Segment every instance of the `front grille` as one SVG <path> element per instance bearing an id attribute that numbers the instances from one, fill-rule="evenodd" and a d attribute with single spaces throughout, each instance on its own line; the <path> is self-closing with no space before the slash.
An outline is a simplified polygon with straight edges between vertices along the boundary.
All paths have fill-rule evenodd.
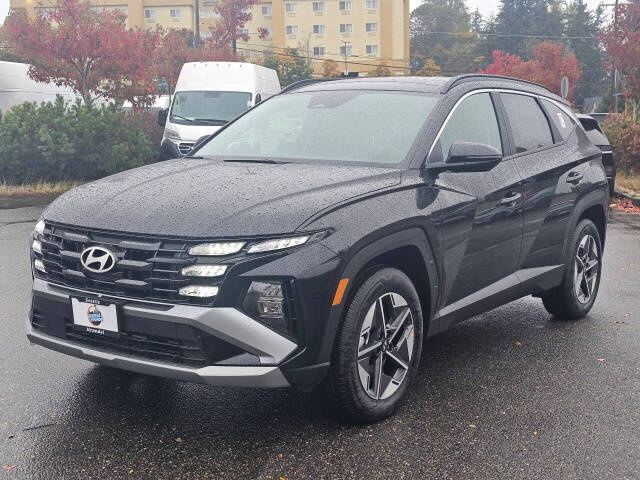
<path id="1" fill-rule="evenodd" d="M 181 142 L 178 147 L 181 154 L 183 155 L 187 155 L 192 149 L 194 145 L 194 143 L 188 142 Z"/>
<path id="2" fill-rule="evenodd" d="M 123 234 L 98 232 L 64 226 L 48 225 L 41 239 L 42 247 L 42 260 L 46 269 L 46 274 L 35 271 L 36 276 L 57 284 L 97 292 L 172 303 L 185 303 L 199 305 L 210 305 L 213 300 L 179 296 L 178 290 L 192 281 L 181 277 L 180 271 L 183 267 L 194 264 L 196 260 L 187 253 L 190 243 L 178 240 L 147 238 Z M 81 253 L 86 247 L 98 245 L 108 248 L 116 257 L 116 265 L 112 271 L 105 273 L 93 273 L 83 269 L 80 260 Z M 217 277 L 204 283 L 219 284 L 224 277 Z"/>

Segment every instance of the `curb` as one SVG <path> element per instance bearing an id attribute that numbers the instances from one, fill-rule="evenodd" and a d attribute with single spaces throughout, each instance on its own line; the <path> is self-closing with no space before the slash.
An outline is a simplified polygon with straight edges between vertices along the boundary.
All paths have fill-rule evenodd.
<path id="1" fill-rule="evenodd" d="M 615 190 L 615 195 L 619 196 L 625 199 L 630 201 L 636 206 L 640 207 L 640 197 L 635 197 L 625 193 L 618 190 Z"/>

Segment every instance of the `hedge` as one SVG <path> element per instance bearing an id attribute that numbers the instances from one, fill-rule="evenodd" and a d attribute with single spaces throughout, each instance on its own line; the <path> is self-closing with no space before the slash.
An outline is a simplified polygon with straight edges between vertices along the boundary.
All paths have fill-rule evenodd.
<path id="1" fill-rule="evenodd" d="M 88 107 L 78 102 L 67 106 L 59 96 L 54 103 L 26 103 L 16 106 L 4 113 L 0 112 L 0 179 L 8 183 L 27 183 L 42 180 L 50 181 L 71 180 L 91 180 L 157 160 L 157 149 L 145 133 L 138 120 L 134 117 L 128 119 L 123 112 L 117 110 L 112 106 Z"/>
<path id="2" fill-rule="evenodd" d="M 634 121 L 628 116 L 617 115 L 609 117 L 604 121 L 604 131 L 608 138 L 614 148 L 616 159 L 617 167 L 622 171 L 629 174 L 640 174 L 640 121 Z"/>

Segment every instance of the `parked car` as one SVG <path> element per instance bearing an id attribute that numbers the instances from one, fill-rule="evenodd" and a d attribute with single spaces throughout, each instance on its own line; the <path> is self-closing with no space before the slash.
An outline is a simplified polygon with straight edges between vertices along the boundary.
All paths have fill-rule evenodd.
<path id="1" fill-rule="evenodd" d="M 615 187 L 615 181 L 617 169 L 613 148 L 600 126 L 598 121 L 589 115 L 579 114 L 577 116 L 585 131 L 592 142 L 602 150 L 602 162 L 605 168 L 608 182 L 610 196 L 614 195 Z"/>
<path id="2" fill-rule="evenodd" d="M 258 103 L 280 92 L 281 88 L 276 70 L 248 63 L 234 62 L 190 62 L 183 65 L 175 87 L 170 108 L 161 110 L 158 115 L 158 123 L 165 128 L 161 145 L 161 159 L 168 159 L 188 154 L 200 138 L 211 135 L 228 122 Z"/>
<path id="3" fill-rule="evenodd" d="M 292 86 L 229 123 L 187 157 L 141 167 L 78 187 L 52 202 L 36 225 L 31 252 L 34 279 L 32 308 L 26 327 L 31 342 L 77 357 L 136 372 L 215 385 L 312 388 L 327 384 L 344 415 L 357 422 L 375 421 L 392 413 L 406 395 L 418 368 L 423 341 L 472 316 L 527 295 L 539 296 L 548 312 L 560 318 L 582 318 L 590 311 L 598 294 L 606 232 L 608 189 L 601 151 L 593 144 L 566 101 L 540 86 L 499 77 L 470 75 L 452 78 L 345 79 Z"/>

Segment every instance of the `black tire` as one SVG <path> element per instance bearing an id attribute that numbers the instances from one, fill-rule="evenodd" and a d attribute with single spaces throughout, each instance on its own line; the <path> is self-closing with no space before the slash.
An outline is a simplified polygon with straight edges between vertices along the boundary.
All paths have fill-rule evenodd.
<path id="1" fill-rule="evenodd" d="M 601 276 L 602 262 L 602 250 L 599 232 L 594 223 L 588 219 L 583 219 L 578 224 L 571 238 L 568 250 L 568 257 L 565 264 L 565 270 L 562 283 L 558 286 L 542 294 L 541 296 L 545 309 L 556 318 L 563 319 L 580 319 L 587 315 L 596 300 Z M 592 269 L 597 269 L 596 276 L 593 283 L 588 300 L 580 299 L 576 289 L 577 280 L 575 272 L 580 270 L 580 263 L 576 257 L 583 241 L 587 235 L 594 239 L 597 252 L 598 265 Z M 587 284 L 580 281 L 581 286 Z"/>
<path id="2" fill-rule="evenodd" d="M 392 268 L 384 268 L 368 274 L 351 298 L 343 321 L 338 331 L 332 355 L 331 370 L 328 378 L 330 389 L 343 417 L 357 423 L 375 422 L 391 415 L 405 398 L 410 384 L 415 376 L 420 359 L 423 333 L 423 324 L 420 300 L 412 282 L 403 272 Z M 389 320 L 388 337 L 382 337 L 380 351 L 357 358 L 367 349 L 374 346 L 377 328 L 368 319 L 381 318 L 383 326 L 385 316 L 378 313 L 387 311 Z M 360 367 L 369 355 L 373 374 L 369 377 L 371 389 L 367 392 Z M 368 333 L 363 336 L 362 331 L 366 316 L 369 322 Z M 376 372 L 380 372 L 381 381 L 373 382 Z M 402 363 L 396 360 L 402 360 L 408 368 L 400 367 Z M 380 398 L 373 398 L 378 392 Z"/>

